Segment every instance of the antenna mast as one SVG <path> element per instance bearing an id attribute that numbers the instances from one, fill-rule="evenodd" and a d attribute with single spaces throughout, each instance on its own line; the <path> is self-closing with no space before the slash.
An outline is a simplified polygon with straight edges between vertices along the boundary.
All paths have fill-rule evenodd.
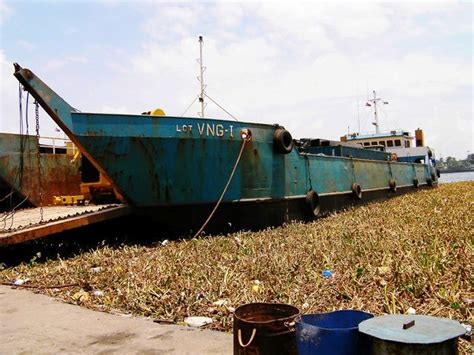
<path id="1" fill-rule="evenodd" d="M 203 64 L 203 57 L 202 53 L 203 43 L 203 37 L 199 35 L 200 51 L 200 58 L 198 59 L 197 60 L 200 65 L 200 76 L 196 78 L 200 81 L 200 83 L 201 89 L 199 99 L 200 104 L 201 102 L 201 112 L 198 113 L 200 117 L 204 117 L 204 110 L 207 105 L 204 101 L 206 84 L 205 86 L 204 81 L 204 77 L 203 75 L 206 68 Z"/>
<path id="2" fill-rule="evenodd" d="M 378 119 L 377 108 L 377 101 L 379 101 L 382 99 L 376 97 L 376 92 L 374 89 L 373 94 L 373 99 L 369 100 L 368 101 L 372 103 L 374 107 L 374 122 L 372 122 L 376 129 L 376 134 L 380 133 L 379 123 Z M 388 104 L 388 102 L 386 101 L 382 101 L 383 105 Z M 370 106 L 372 106 L 368 103 L 365 105 Z"/>
<path id="3" fill-rule="evenodd" d="M 358 132 L 360 135 L 360 112 L 359 97 L 358 98 L 357 94 L 356 92 L 357 101 L 358 117 Z"/>

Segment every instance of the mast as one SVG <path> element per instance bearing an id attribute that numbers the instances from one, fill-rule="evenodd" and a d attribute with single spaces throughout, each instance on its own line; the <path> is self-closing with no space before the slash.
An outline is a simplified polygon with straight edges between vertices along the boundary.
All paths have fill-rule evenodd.
<path id="1" fill-rule="evenodd" d="M 380 133 L 379 123 L 378 119 L 377 106 L 377 102 L 381 100 L 381 98 L 377 98 L 376 96 L 376 92 L 377 91 L 373 90 L 373 99 L 369 100 L 368 101 L 372 103 L 374 108 L 374 122 L 372 122 L 376 129 L 376 134 Z M 388 104 L 388 102 L 386 101 L 382 101 L 383 105 Z M 372 106 L 371 104 L 367 103 L 366 106 Z"/>
<path id="2" fill-rule="evenodd" d="M 203 37 L 199 35 L 200 51 L 200 57 L 197 61 L 199 62 L 200 66 L 200 77 L 199 75 L 198 79 L 200 82 L 201 89 L 200 92 L 199 101 L 201 104 L 201 112 L 199 113 L 200 117 L 204 117 L 204 110 L 206 106 L 205 102 L 204 101 L 206 84 L 205 86 L 204 81 L 204 72 L 207 68 L 203 66 L 203 55 L 202 51 L 203 45 Z"/>
<path id="3" fill-rule="evenodd" d="M 372 100 L 374 104 L 374 119 L 375 119 L 373 124 L 375 125 L 376 129 L 376 133 L 378 133 L 380 132 L 378 119 L 377 112 L 377 101 L 381 99 L 380 98 L 376 98 L 376 94 L 375 89 L 373 92 L 374 96 L 373 100 Z"/>

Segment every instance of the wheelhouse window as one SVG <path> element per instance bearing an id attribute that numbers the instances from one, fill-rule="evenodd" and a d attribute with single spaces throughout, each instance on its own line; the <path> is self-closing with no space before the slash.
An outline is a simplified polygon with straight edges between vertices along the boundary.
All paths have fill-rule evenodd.
<path id="1" fill-rule="evenodd" d="M 385 141 L 379 141 L 379 145 L 383 146 L 387 146 L 386 145 Z"/>
<path id="2" fill-rule="evenodd" d="M 388 140 L 387 142 L 387 146 L 389 147 L 393 147 L 393 141 L 392 140 Z"/>
<path id="3" fill-rule="evenodd" d="M 368 142 L 364 142 L 364 146 L 370 146 L 370 143 Z"/>
<path id="4" fill-rule="evenodd" d="M 377 142 L 371 142 L 372 147 L 373 146 L 376 146 L 377 144 Z"/>
<path id="5" fill-rule="evenodd" d="M 410 148 L 410 141 L 406 140 L 405 143 L 405 148 Z"/>
<path id="6" fill-rule="evenodd" d="M 401 145 L 401 143 L 400 139 L 397 139 L 393 142 L 395 142 L 395 146 L 400 147 Z"/>

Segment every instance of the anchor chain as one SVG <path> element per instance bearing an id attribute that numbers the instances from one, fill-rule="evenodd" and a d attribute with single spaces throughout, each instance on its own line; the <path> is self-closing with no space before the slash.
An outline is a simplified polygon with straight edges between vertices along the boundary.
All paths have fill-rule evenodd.
<path id="1" fill-rule="evenodd" d="M 36 130 L 37 152 L 38 177 L 39 188 L 40 210 L 40 223 L 43 222 L 43 199 L 42 178 L 41 160 L 40 153 L 40 139 L 39 128 L 40 130 L 39 121 L 39 105 L 38 101 L 35 101 L 34 106 L 35 104 L 35 110 Z"/>
<path id="2" fill-rule="evenodd" d="M 24 119 L 23 110 L 23 94 L 24 88 L 19 82 L 19 96 L 20 140 L 20 148 L 19 165 L 18 169 L 16 173 L 16 179 L 18 179 L 18 190 L 21 191 L 23 182 L 24 162 L 25 141 L 28 142 L 28 103 L 29 93 L 27 96 L 25 114 L 26 112 L 26 123 L 27 131 L 25 137 L 23 130 L 23 117 Z M 1 222 L 3 222 L 3 227 L 0 228 L 1 231 L 10 230 L 13 225 L 14 217 L 16 210 L 24 203 L 28 200 L 29 196 L 27 196 L 19 203 L 13 206 L 14 202 L 14 197 L 15 191 L 12 185 L 10 193 L 0 199 L 0 203 L 8 199 L 9 199 L 9 203 L 10 209 L 1 215 Z M 11 226 L 7 227 L 7 221 L 10 220 L 10 225 Z"/>

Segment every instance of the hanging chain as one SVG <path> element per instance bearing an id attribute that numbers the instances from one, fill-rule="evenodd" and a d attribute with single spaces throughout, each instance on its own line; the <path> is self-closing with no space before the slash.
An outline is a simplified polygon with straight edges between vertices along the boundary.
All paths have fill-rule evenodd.
<path id="1" fill-rule="evenodd" d="M 37 152 L 38 177 L 39 188 L 40 208 L 40 223 L 43 222 L 43 199 L 42 178 L 41 160 L 40 153 L 40 139 L 39 128 L 40 130 L 39 121 L 39 104 L 36 100 L 34 104 L 35 106 L 35 110 L 36 130 Z"/>

